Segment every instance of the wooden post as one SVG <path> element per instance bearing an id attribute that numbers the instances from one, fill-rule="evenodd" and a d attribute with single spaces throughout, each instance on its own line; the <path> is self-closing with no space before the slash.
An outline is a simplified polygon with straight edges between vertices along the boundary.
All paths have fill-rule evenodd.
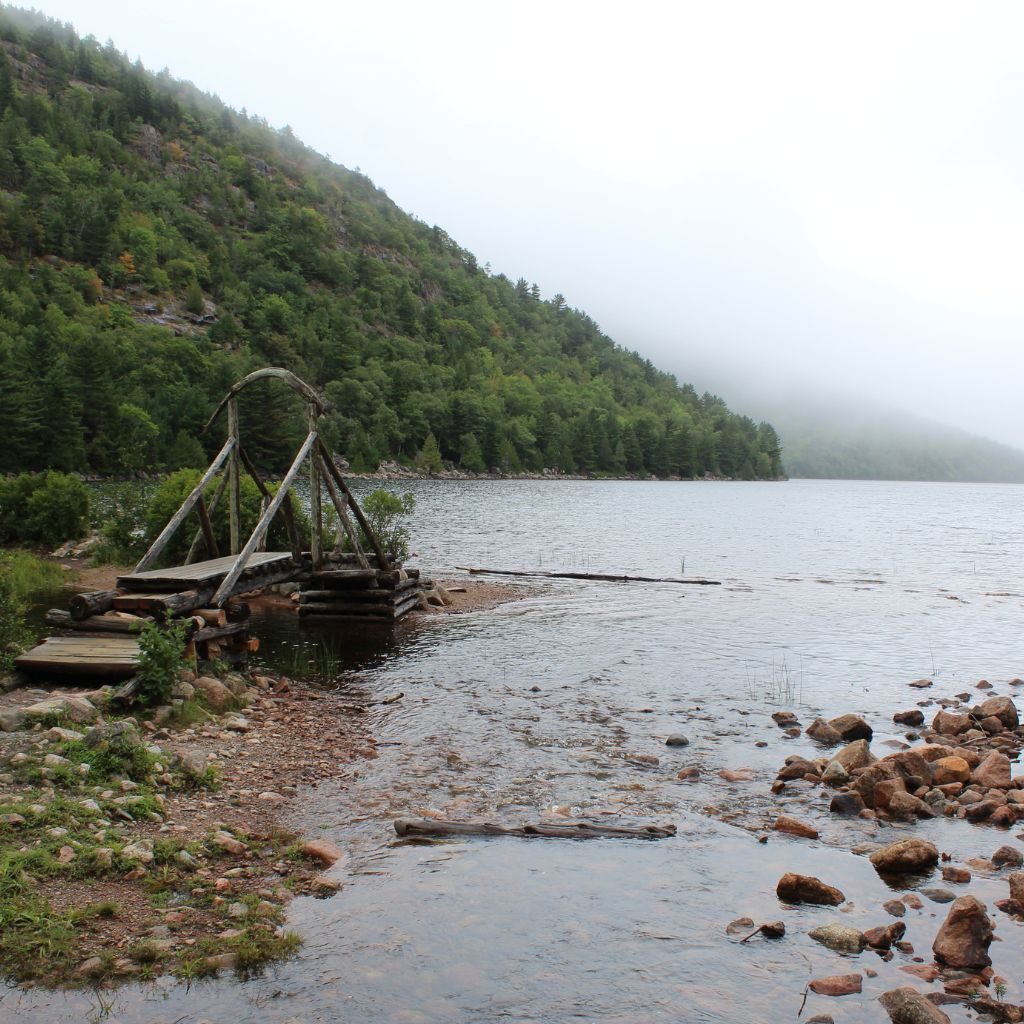
<path id="1" fill-rule="evenodd" d="M 230 551 L 232 555 L 239 553 L 241 512 L 239 459 L 237 453 L 240 441 L 239 413 L 237 399 L 233 397 L 228 403 L 228 436 L 234 443 L 233 455 L 228 470 L 230 478 L 229 489 Z"/>
<path id="2" fill-rule="evenodd" d="M 219 553 L 213 531 L 213 528 L 203 495 L 201 493 L 197 500 L 197 510 L 200 522 L 200 527 L 206 543 L 209 559 L 215 559 L 219 557 Z"/>
<path id="3" fill-rule="evenodd" d="M 327 469 L 323 464 L 323 455 L 318 451 L 316 455 L 317 461 L 320 467 L 323 480 L 339 518 L 338 542 L 335 546 L 335 550 L 340 550 L 340 540 L 343 535 L 347 535 L 352 543 L 354 552 L 363 568 L 369 568 L 369 564 L 359 542 L 358 535 L 346 511 L 346 503 L 339 494 Z"/>
<path id="4" fill-rule="evenodd" d="M 235 448 L 236 442 L 234 438 L 229 437 L 219 453 L 198 483 L 137 565 L 134 572 L 138 573 L 147 570 L 160 554 L 174 533 L 188 515 L 212 478 Z"/>
<path id="5" fill-rule="evenodd" d="M 320 475 L 320 469 L 317 458 L 312 457 L 308 460 L 310 485 L 311 523 L 311 555 L 312 567 L 314 571 L 319 571 L 323 565 L 323 541 Z M 317 425 L 317 415 L 315 407 L 310 403 L 307 407 L 307 416 L 308 428 L 311 435 L 316 433 Z"/>
<path id="6" fill-rule="evenodd" d="M 295 519 L 291 501 L 289 500 L 282 505 L 281 509 L 290 541 L 292 554 L 296 561 L 301 560 L 303 548 Z M 255 467 L 249 458 L 244 448 L 240 446 L 239 452 L 242 463 L 264 498 L 264 512 L 269 505 L 273 496 L 260 477 Z"/>
<path id="7" fill-rule="evenodd" d="M 208 508 L 209 516 L 213 515 L 226 489 L 228 481 L 228 475 L 225 471 L 221 476 L 216 490 Z M 191 564 L 195 561 L 200 545 L 204 540 L 204 535 L 202 527 L 197 529 L 185 560 L 185 565 Z"/>
<path id="8" fill-rule="evenodd" d="M 302 445 L 271 504 L 264 513 L 249 539 L 237 558 L 232 568 L 222 582 L 211 603 L 216 607 L 221 607 L 231 594 L 248 560 L 283 502 L 288 498 L 290 489 L 304 462 L 311 452 L 318 439 L 315 431 L 311 431 Z"/>
<path id="9" fill-rule="evenodd" d="M 322 457 L 324 465 L 338 487 L 345 495 L 356 518 L 370 542 L 378 559 L 378 569 L 387 570 L 392 566 L 377 537 L 357 502 L 349 490 L 344 480 L 334 464 L 330 454 L 326 447 L 321 440 L 318 444 L 318 450 Z"/>

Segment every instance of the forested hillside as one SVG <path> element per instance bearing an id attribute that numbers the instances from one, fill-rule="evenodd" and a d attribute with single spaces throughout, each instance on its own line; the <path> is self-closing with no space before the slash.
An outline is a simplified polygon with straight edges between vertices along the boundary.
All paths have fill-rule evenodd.
<path id="1" fill-rule="evenodd" d="M 585 313 L 568 307 L 561 296 L 542 301 L 537 285 L 492 274 L 444 232 L 406 215 L 366 177 L 331 163 L 293 138 L 165 74 L 153 75 L 121 54 L 39 15 L 0 6 L 0 438 L 0 471 L 52 469 L 120 473 L 198 465 L 222 440 L 201 434 L 207 416 L 231 382 L 262 364 L 284 365 L 322 389 L 330 405 L 326 428 L 331 444 L 358 470 L 373 470 L 382 459 L 448 461 L 469 471 L 516 470 L 774 478 L 783 473 L 778 438 L 771 427 L 731 413 L 720 399 L 698 392 L 612 342 Z M 269 391 L 243 408 L 243 426 L 256 456 L 274 469 L 270 441 L 306 430 L 286 398 Z"/>

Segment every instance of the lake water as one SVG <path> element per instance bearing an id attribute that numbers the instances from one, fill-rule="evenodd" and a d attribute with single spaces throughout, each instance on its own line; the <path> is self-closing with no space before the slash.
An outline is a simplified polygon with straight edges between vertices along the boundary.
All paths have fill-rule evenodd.
<path id="1" fill-rule="evenodd" d="M 330 901 L 296 900 L 289 921 L 307 940 L 297 959 L 254 980 L 120 989 L 107 1019 L 126 1022 L 290 1022 L 677 1021 L 796 1020 L 808 979 L 874 967 L 861 995 L 833 999 L 809 995 L 803 1018 L 825 1012 L 849 1022 L 884 1020 L 877 995 L 914 980 L 897 969 L 912 958 L 840 957 L 809 940 L 805 932 L 832 919 L 863 928 L 890 922 L 880 905 L 894 894 L 849 847 L 860 840 L 890 841 L 908 834 L 895 825 L 833 819 L 819 790 L 779 802 L 767 789 L 787 753 L 819 754 L 807 739 L 786 740 L 769 717 L 777 709 L 795 710 L 806 726 L 817 714 L 864 713 L 876 730 L 875 751 L 902 737 L 891 716 L 923 697 L 906 683 L 929 675 L 937 697 L 961 692 L 985 676 L 1001 694 L 1024 668 L 1024 543 L 1021 487 L 867 482 L 705 483 L 515 482 L 415 482 L 414 563 L 433 576 L 455 578 L 457 566 L 700 577 L 721 581 L 721 587 L 524 580 L 525 598 L 488 611 L 407 622 L 385 637 L 327 638 L 341 659 L 334 684 L 381 697 L 404 690 L 403 701 L 371 712 L 380 759 L 344 768 L 338 781 L 297 802 L 296 827 L 328 835 L 352 852 L 341 893 Z M 422 845 L 395 841 L 392 820 L 425 813 L 516 822 L 564 812 L 614 822 L 673 821 L 680 835 L 662 842 L 479 839 Z M 79 1021 L 97 1004 L 90 996 L 8 992 L 0 1003 L 0 1020 Z M 843 889 L 854 904 L 848 912 L 780 906 L 774 885 L 787 869 L 815 874 Z M 956 858 L 990 854 L 1012 835 L 942 819 L 914 827 Z M 1024 927 L 995 912 L 1001 942 L 992 946 L 996 971 L 1007 978 L 1009 1002 L 1024 1002 Z M 266 622 L 264 657 L 280 665 L 324 636 Z M 786 939 L 739 944 L 724 933 L 728 921 L 743 916 L 787 923 Z M 925 959 L 946 907 L 925 900 L 925 910 L 907 913 L 907 937 Z M 756 838 L 782 809 L 816 824 L 822 841 Z M 988 902 L 1007 895 L 1005 879 L 976 877 L 969 890 Z M 727 784 L 716 773 L 744 766 L 755 771 L 753 782 Z M 679 782 L 676 772 L 691 765 L 702 768 L 700 782 Z M 685 748 L 666 748 L 665 736 L 681 731 L 691 740 Z M 658 756 L 657 768 L 629 761 L 635 754 Z M 954 1021 L 972 1020 L 962 1008 L 946 1007 Z"/>

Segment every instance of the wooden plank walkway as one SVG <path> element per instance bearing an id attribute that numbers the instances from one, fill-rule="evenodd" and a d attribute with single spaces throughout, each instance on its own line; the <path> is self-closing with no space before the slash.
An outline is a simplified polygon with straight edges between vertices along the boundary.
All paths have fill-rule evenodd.
<path id="1" fill-rule="evenodd" d="M 119 589 L 155 592 L 195 589 L 216 585 L 225 578 L 235 564 L 237 556 L 230 555 L 188 565 L 145 571 L 118 578 L 117 585 Z M 250 555 L 240 581 L 244 581 L 251 575 L 264 575 L 275 570 L 286 570 L 292 561 L 292 554 L 288 552 L 257 552 Z"/>
<path id="2" fill-rule="evenodd" d="M 139 654 L 138 641 L 128 636 L 98 636 L 80 635 L 70 637 L 58 636 L 47 638 L 38 646 L 15 659 L 16 667 L 23 670 L 64 675 L 89 675 L 130 676 L 135 673 Z"/>

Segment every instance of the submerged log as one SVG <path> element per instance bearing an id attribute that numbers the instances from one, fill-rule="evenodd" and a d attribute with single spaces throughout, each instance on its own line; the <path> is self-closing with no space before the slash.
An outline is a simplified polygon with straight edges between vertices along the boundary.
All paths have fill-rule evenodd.
<path id="1" fill-rule="evenodd" d="M 455 566 L 461 571 L 465 571 L 475 575 L 480 574 L 520 577 L 532 577 L 617 582 L 663 583 L 687 585 L 706 586 L 721 585 L 721 581 L 698 578 L 654 577 L 574 572 L 557 572 L 506 570 Z"/>
<path id="2" fill-rule="evenodd" d="M 504 826 L 486 822 L 461 822 L 427 819 L 397 819 L 393 825 L 398 836 L 503 836 L 580 839 L 599 838 L 622 838 L 661 839 L 675 836 L 676 828 L 674 824 L 635 826 L 602 825 L 583 821 L 562 823 L 528 823 L 518 826 Z"/>
<path id="3" fill-rule="evenodd" d="M 72 618 L 79 621 L 95 615 L 100 615 L 112 609 L 114 600 L 118 595 L 118 590 L 108 590 L 83 593 L 73 596 L 70 601 L 69 605 Z"/>

